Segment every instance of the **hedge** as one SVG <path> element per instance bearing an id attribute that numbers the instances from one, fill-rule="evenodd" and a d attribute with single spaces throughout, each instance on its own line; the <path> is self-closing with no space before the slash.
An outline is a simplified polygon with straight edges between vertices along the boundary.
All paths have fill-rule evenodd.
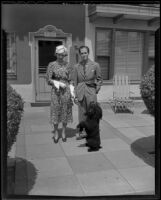
<path id="1" fill-rule="evenodd" d="M 16 140 L 16 136 L 17 136 L 21 119 L 24 109 L 24 102 L 20 95 L 8 84 L 7 85 L 7 152 L 9 152 L 10 151 L 13 144 Z"/>
<path id="2" fill-rule="evenodd" d="M 154 117 L 155 109 L 155 66 L 152 66 L 144 76 L 141 81 L 140 85 L 141 93 L 142 98 L 150 114 L 152 114 Z"/>

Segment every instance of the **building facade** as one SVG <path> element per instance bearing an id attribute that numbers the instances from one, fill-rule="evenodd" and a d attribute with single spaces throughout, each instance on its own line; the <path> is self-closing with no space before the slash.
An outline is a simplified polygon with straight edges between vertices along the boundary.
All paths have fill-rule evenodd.
<path id="1" fill-rule="evenodd" d="M 155 32 L 159 27 L 160 15 L 159 11 L 160 5 L 155 5 L 139 4 L 133 5 L 123 4 L 67 4 L 62 5 L 53 4 L 4 4 L 2 7 L 2 29 L 6 32 L 7 76 L 8 82 L 19 92 L 26 102 L 45 102 L 50 100 L 50 86 L 46 85 L 45 76 L 46 70 L 48 63 L 56 59 L 54 55 L 55 47 L 60 44 L 64 44 L 68 49 L 69 53 L 67 59 L 73 67 L 79 60 L 78 48 L 82 45 L 87 45 L 90 49 L 90 53 L 89 57 L 93 60 L 97 61 L 100 65 L 103 79 L 103 85 L 98 97 L 98 101 L 108 101 L 112 96 L 112 82 L 114 74 L 127 74 L 131 82 L 130 89 L 134 92 L 133 96 L 140 97 L 139 85 L 141 78 L 154 63 L 155 59 Z"/>

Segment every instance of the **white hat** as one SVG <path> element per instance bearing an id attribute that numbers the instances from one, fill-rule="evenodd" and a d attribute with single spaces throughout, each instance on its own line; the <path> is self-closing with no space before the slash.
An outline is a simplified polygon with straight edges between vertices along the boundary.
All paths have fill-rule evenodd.
<path id="1" fill-rule="evenodd" d="M 58 46 L 56 48 L 56 52 L 54 53 L 59 54 L 63 54 L 67 55 L 67 48 L 63 45 Z"/>

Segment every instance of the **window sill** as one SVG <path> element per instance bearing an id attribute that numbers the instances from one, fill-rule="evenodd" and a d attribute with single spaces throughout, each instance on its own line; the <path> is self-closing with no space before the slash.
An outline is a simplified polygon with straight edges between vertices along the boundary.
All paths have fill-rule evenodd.
<path id="1" fill-rule="evenodd" d="M 103 80 L 103 84 L 101 85 L 113 85 L 113 81 L 111 80 Z M 142 82 L 139 80 L 134 80 L 130 81 L 130 84 L 135 85 L 136 84 L 140 84 Z"/>
<path id="2" fill-rule="evenodd" d="M 103 85 L 109 85 L 113 84 L 113 81 L 111 80 L 103 80 Z"/>

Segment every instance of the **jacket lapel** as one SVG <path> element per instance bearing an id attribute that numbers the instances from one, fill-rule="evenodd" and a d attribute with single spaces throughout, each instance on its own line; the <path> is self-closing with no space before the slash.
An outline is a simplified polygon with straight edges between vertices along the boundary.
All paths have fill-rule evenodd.
<path id="1" fill-rule="evenodd" d="M 84 77 L 85 77 L 83 67 L 80 63 L 79 66 L 78 66 L 80 74 Z"/>
<path id="2" fill-rule="evenodd" d="M 88 60 L 86 68 L 86 76 L 88 76 L 88 75 L 91 71 L 93 69 L 93 65 L 91 61 L 92 60 Z"/>

